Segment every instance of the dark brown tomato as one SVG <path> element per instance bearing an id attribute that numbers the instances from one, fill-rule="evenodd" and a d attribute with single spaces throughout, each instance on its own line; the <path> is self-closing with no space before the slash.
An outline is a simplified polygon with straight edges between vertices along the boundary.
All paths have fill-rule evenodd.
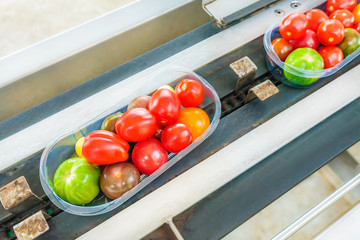
<path id="1" fill-rule="evenodd" d="M 118 163 L 106 166 L 100 177 L 100 187 L 103 193 L 109 198 L 114 199 L 121 197 L 125 193 L 137 185 L 140 181 L 140 176 L 139 172 L 136 167 L 132 164 L 127 162 Z"/>

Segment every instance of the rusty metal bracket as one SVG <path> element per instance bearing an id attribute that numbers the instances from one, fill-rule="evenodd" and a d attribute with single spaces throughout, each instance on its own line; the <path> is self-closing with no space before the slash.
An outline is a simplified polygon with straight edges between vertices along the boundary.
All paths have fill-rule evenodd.
<path id="1" fill-rule="evenodd" d="M 246 100 L 246 102 L 253 100 L 254 98 L 258 98 L 261 101 L 263 101 L 279 92 L 279 89 L 269 80 L 267 80 L 263 82 L 250 89 L 249 88 L 248 94 Z"/>
<path id="2" fill-rule="evenodd" d="M 18 214 L 27 210 L 37 205 L 43 201 L 33 193 L 30 188 L 24 176 L 22 176 L 6 185 L 0 189 L 0 201 L 3 205 L 4 209 L 14 214 Z"/>
<path id="3" fill-rule="evenodd" d="M 238 80 L 236 86 L 235 85 L 235 90 L 237 90 L 249 84 L 254 81 L 257 69 L 257 66 L 253 63 L 249 57 L 246 56 L 230 64 L 230 68 L 238 75 Z"/>
<path id="4" fill-rule="evenodd" d="M 18 240 L 31 240 L 41 235 L 45 232 L 49 230 L 49 224 L 48 226 L 47 220 L 51 218 L 50 216 L 41 210 L 31 216 L 20 222 L 13 227 L 13 228 Z"/>

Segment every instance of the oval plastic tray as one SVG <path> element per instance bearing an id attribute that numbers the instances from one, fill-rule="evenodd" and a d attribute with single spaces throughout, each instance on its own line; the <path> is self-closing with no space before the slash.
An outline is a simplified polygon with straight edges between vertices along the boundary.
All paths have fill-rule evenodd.
<path id="1" fill-rule="evenodd" d="M 76 215 L 88 216 L 102 214 L 110 211 L 118 207 L 139 191 L 145 187 L 174 164 L 179 161 L 187 154 L 195 148 L 209 136 L 214 131 L 218 124 L 221 111 L 221 104 L 218 96 L 215 90 L 205 79 L 191 71 L 185 69 L 172 67 L 159 72 L 150 80 L 149 84 L 153 83 L 155 90 L 159 87 L 166 84 L 175 87 L 178 82 L 183 79 L 192 79 L 201 83 L 204 88 L 205 96 L 203 102 L 200 107 L 206 111 L 211 121 L 210 125 L 207 130 L 185 149 L 176 154 L 172 153 L 168 155 L 169 161 L 152 174 L 141 179 L 139 184 L 119 198 L 114 200 L 109 199 L 105 195 L 101 193 L 90 203 L 83 206 L 74 205 L 67 202 L 56 195 L 52 188 L 52 181 L 56 170 L 61 163 L 72 156 L 75 152 L 75 144 L 78 139 L 95 130 L 99 129 L 104 119 L 111 114 L 121 111 L 126 111 L 127 106 L 130 101 L 141 94 L 141 88 L 135 91 L 127 98 L 120 102 L 80 128 L 65 134 L 53 140 L 44 150 L 40 160 L 40 182 L 45 192 L 51 201 L 57 206 L 63 210 Z"/>
<path id="2" fill-rule="evenodd" d="M 263 41 L 264 47 L 266 51 L 267 55 L 266 59 L 267 65 L 269 70 L 275 78 L 287 85 L 294 87 L 300 88 L 304 88 L 312 86 L 318 83 L 323 79 L 333 74 L 342 68 L 350 62 L 360 54 L 360 48 L 345 58 L 344 60 L 333 67 L 327 69 L 314 71 L 310 70 L 306 70 L 291 66 L 281 61 L 278 57 L 271 45 L 271 41 L 277 38 L 281 37 L 278 25 L 273 25 L 267 30 L 264 36 Z M 318 78 L 317 81 L 309 85 L 303 85 L 295 84 L 289 81 L 284 75 L 284 66 L 287 65 L 287 72 L 288 72 L 294 75 L 309 79 Z"/>

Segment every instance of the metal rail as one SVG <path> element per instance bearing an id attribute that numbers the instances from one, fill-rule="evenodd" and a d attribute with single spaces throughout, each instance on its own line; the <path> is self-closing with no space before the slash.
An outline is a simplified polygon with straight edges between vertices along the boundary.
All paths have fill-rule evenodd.
<path id="1" fill-rule="evenodd" d="M 283 240 L 288 238 L 317 216 L 346 194 L 354 188 L 360 184 L 360 173 L 353 178 L 341 187 L 334 192 L 329 196 L 302 216 L 295 221 L 275 236 L 272 240 Z"/>

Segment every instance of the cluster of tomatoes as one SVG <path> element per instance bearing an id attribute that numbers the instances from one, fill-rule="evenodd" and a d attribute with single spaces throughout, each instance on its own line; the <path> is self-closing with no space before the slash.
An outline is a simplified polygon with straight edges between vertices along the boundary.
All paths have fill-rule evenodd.
<path id="1" fill-rule="evenodd" d="M 321 56 L 323 60 L 324 69 L 333 67 L 357 49 L 360 45 L 360 3 L 358 6 L 356 0 L 329 0 L 326 4 L 325 12 L 319 9 L 312 9 L 305 13 L 293 13 L 286 17 L 282 22 L 279 29 L 282 38 L 277 38 L 272 41 L 272 46 L 281 61 L 286 62 L 288 56 L 295 50 L 299 48 L 310 48 L 316 50 Z M 320 66 L 311 70 L 322 70 Z"/>
<path id="2" fill-rule="evenodd" d="M 199 108 L 204 98 L 204 90 L 202 84 L 197 81 L 189 79 L 184 79 L 179 82 L 174 89 L 168 85 L 162 86 L 150 96 L 140 96 L 136 98 L 128 105 L 125 113 L 120 112 L 107 117 L 103 122 L 100 130 L 93 131 L 77 141 L 75 147 L 76 152 L 79 158 L 73 158 L 66 161 L 59 166 L 54 177 L 55 192 L 66 201 L 75 204 L 86 204 L 95 198 L 99 192 L 97 185 L 108 198 L 115 199 L 121 196 L 140 182 L 140 174 L 150 175 L 168 161 L 168 152 L 178 153 L 184 149 L 209 127 L 210 121 L 206 112 Z M 98 165 L 107 165 L 101 172 Z M 94 189 L 93 193 L 88 189 Z M 80 192 L 83 187 L 84 193 Z"/>

